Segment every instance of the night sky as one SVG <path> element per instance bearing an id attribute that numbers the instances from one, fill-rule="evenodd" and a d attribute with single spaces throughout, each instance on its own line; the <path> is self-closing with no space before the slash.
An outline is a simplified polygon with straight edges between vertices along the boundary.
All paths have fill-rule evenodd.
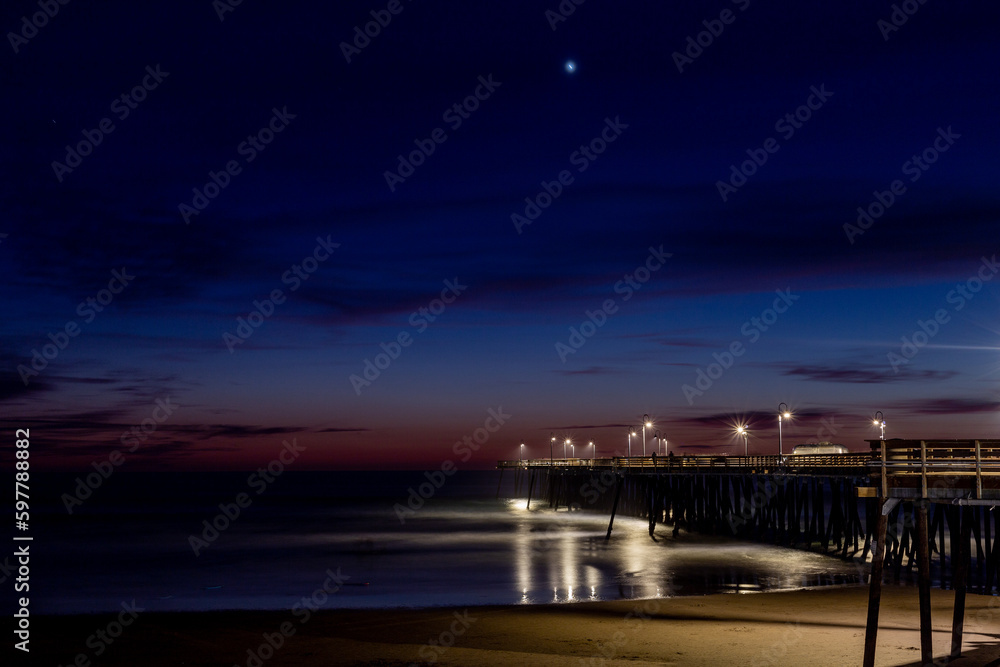
<path id="1" fill-rule="evenodd" d="M 777 405 L 785 401 L 796 415 L 785 427 L 785 445 L 826 439 L 863 450 L 876 409 L 884 412 L 888 437 L 995 437 L 998 417 L 998 176 L 997 7 L 991 3 L 791 2 L 475 2 L 211 3 L 51 3 L 59 12 L 48 18 L 34 1 L 16 0 L 1 11 L 5 37 L 0 265 L 4 289 L 0 402 L 6 429 L 31 426 L 34 466 L 81 471 L 119 449 L 133 470 L 247 469 L 276 457 L 286 439 L 305 447 L 300 469 L 486 467 L 519 454 L 548 458 L 550 437 L 596 442 L 599 456 L 627 450 L 627 429 L 648 413 L 676 452 L 741 453 L 731 426 L 749 423 L 751 452 L 777 452 Z"/>

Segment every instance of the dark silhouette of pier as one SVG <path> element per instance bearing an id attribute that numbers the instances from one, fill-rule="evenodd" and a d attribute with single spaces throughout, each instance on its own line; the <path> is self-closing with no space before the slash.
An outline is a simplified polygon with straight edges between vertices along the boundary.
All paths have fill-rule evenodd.
<path id="1" fill-rule="evenodd" d="M 864 665 L 874 665 L 882 580 L 889 573 L 898 579 L 916 566 L 920 613 L 921 654 L 924 664 L 931 663 L 930 585 L 933 571 L 942 587 L 955 590 L 951 658 L 961 655 L 966 592 L 1000 593 L 1000 494 L 1000 440 L 869 440 L 869 453 L 789 456 L 668 456 L 515 460 L 497 462 L 501 473 L 513 469 L 515 495 L 557 509 L 609 512 L 607 540 L 611 538 L 616 513 L 647 519 L 653 540 L 657 524 L 671 527 L 675 535 L 680 529 L 820 551 L 870 568 L 870 591 Z"/>

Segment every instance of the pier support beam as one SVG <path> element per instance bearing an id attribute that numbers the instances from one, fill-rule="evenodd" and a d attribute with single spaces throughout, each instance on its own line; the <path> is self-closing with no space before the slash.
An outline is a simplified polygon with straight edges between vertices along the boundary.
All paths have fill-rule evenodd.
<path id="1" fill-rule="evenodd" d="M 534 471 L 531 471 L 529 479 L 529 485 L 527 497 L 526 510 L 530 510 L 530 503 L 534 482 Z"/>
<path id="2" fill-rule="evenodd" d="M 928 523 L 928 504 L 926 500 L 915 501 L 913 511 L 916 516 L 917 551 L 918 561 L 918 580 L 920 631 L 922 664 L 933 664 L 930 588 L 930 569 Z"/>
<path id="3" fill-rule="evenodd" d="M 893 499 L 887 499 L 883 501 L 878 517 L 875 536 L 875 546 L 870 577 L 870 589 L 865 644 L 864 667 L 874 667 L 877 642 L 878 621 L 879 615 L 883 564 L 884 566 L 888 514 L 900 501 Z"/>
<path id="4" fill-rule="evenodd" d="M 955 600 L 950 658 L 955 659 L 960 657 L 964 628 L 965 601 L 969 568 L 971 556 L 970 543 L 973 515 L 971 507 L 964 507 L 960 519 L 960 536 L 954 569 L 955 573 L 954 578 Z"/>
<path id="5" fill-rule="evenodd" d="M 606 536 L 606 542 L 610 540 L 614 520 L 618 505 L 623 484 L 624 484 L 624 476 L 620 476 L 618 480 L 613 504 L 608 529 Z"/>
<path id="6" fill-rule="evenodd" d="M 656 481 L 654 477 L 653 480 L 649 485 L 648 493 L 649 497 L 648 522 L 648 528 L 649 536 L 654 538 L 655 522 L 656 489 Z"/>

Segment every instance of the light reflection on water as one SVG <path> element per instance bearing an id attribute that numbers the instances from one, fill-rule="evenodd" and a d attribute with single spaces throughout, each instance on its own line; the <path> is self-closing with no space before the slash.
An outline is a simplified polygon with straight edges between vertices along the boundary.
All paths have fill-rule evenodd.
<path id="1" fill-rule="evenodd" d="M 519 601 L 524 604 L 631 598 L 651 598 L 726 592 L 745 593 L 833 585 L 856 584 L 863 582 L 864 567 L 829 556 L 776 546 L 682 533 L 675 539 L 670 528 L 657 525 L 656 540 L 649 538 L 647 521 L 626 517 L 616 517 L 612 538 L 605 543 L 608 517 L 584 512 L 553 511 L 547 508 L 524 511 L 524 501 L 506 501 L 506 508 L 516 527 L 511 545 Z"/>

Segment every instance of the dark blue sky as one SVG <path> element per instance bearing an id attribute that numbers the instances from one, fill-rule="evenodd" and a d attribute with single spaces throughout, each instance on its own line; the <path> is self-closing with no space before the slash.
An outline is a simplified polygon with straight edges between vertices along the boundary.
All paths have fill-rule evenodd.
<path id="1" fill-rule="evenodd" d="M 35 31 L 22 23 L 41 10 L 32 2 L 7 3 L 0 22 L 6 34 L 1 251 L 4 305 L 0 397 L 8 426 L 32 425 L 38 465 L 81 469 L 118 447 L 132 427 L 156 427 L 130 455 L 134 468 L 244 468 L 275 457 L 287 437 L 307 444 L 302 467 L 435 467 L 450 458 L 472 468 L 515 456 L 522 440 L 530 456 L 548 456 L 549 435 L 597 442 L 599 455 L 626 449 L 626 429 L 648 412 L 675 449 L 735 453 L 730 424 L 749 420 L 753 451 L 777 451 L 776 407 L 784 400 L 797 412 L 785 435 L 793 442 L 829 439 L 862 449 L 875 410 L 883 410 L 891 437 L 993 436 L 997 419 L 998 245 L 997 7 L 928 2 L 891 31 L 893 3 L 703 2 L 677 8 L 658 3 L 583 3 L 553 30 L 545 14 L 558 3 L 426 3 L 341 3 L 244 3 L 222 16 L 208 2 L 67 4 Z M 500 408 L 509 416 L 471 456 L 453 447 Z M 392 17 L 347 63 L 343 48 L 373 17 Z M 525 197 L 547 205 L 528 225 L 511 216 L 535 215 Z M 412 173 L 398 163 L 423 145 Z M 104 292 L 121 270 L 135 278 Z M 874 215 L 855 230 L 859 206 Z M 268 317 L 249 316 L 257 300 Z"/>

